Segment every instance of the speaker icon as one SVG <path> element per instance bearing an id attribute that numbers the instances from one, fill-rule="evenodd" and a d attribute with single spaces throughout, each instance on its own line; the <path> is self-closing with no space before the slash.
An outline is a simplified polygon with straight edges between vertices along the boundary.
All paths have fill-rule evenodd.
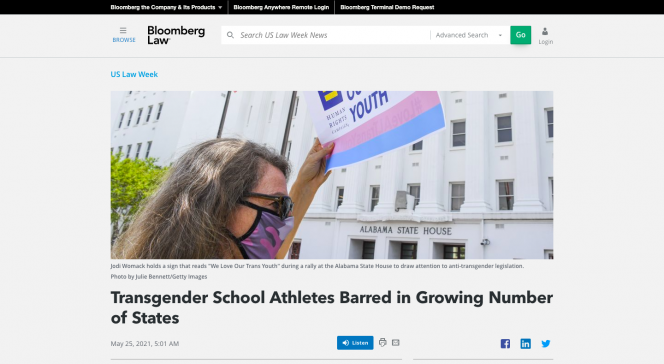
<path id="1" fill-rule="evenodd" d="M 349 344 L 349 340 L 346 340 L 341 343 L 344 344 L 346 346 L 350 345 Z"/>

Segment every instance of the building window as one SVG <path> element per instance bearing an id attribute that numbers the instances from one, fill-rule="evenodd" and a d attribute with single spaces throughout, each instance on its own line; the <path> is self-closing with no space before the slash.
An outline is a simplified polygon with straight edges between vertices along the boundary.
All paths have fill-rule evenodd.
<path id="1" fill-rule="evenodd" d="M 132 91 L 128 91 L 128 95 L 131 95 L 132 93 Z"/>
<path id="2" fill-rule="evenodd" d="M 126 158 L 129 158 L 130 156 L 132 145 L 128 145 L 127 148 Z"/>
<path id="3" fill-rule="evenodd" d="M 113 155 L 113 152 L 114 148 L 111 148 L 111 155 Z"/>
<path id="4" fill-rule="evenodd" d="M 272 118 L 275 104 L 275 101 L 272 101 L 269 113 L 268 119 L 268 123 L 270 123 Z"/>
<path id="5" fill-rule="evenodd" d="M 134 111 L 133 110 L 129 112 L 128 120 L 127 123 L 126 127 L 129 127 L 131 123 L 131 119 L 132 121 Z"/>
<path id="6" fill-rule="evenodd" d="M 137 119 L 137 121 L 135 125 L 136 126 L 140 123 L 141 115 L 142 117 L 143 108 L 139 108 L 139 113 Z"/>
<path id="7" fill-rule="evenodd" d="M 163 107 L 163 103 L 159 103 L 157 113 L 155 120 L 155 121 L 159 121 L 160 120 L 160 116 L 162 112 Z"/>
<path id="8" fill-rule="evenodd" d="M 465 246 L 455 245 L 444 245 L 444 255 L 443 259 L 465 259 Z"/>
<path id="9" fill-rule="evenodd" d="M 118 127 L 118 129 L 120 129 L 122 125 L 125 114 L 123 113 L 121 113 L 120 121 Z"/>
<path id="10" fill-rule="evenodd" d="M 499 210 L 513 210 L 514 196 L 513 181 L 507 181 L 503 182 L 499 182 Z"/>
<path id="11" fill-rule="evenodd" d="M 411 145 L 411 151 L 422 151 L 423 147 L 423 140 Z"/>
<path id="12" fill-rule="evenodd" d="M 293 117 L 297 116 L 298 109 L 299 105 L 299 96 L 297 96 L 296 99 L 294 109 Z"/>
<path id="13" fill-rule="evenodd" d="M 292 144 L 292 141 L 288 141 L 287 147 L 287 151 L 286 158 L 288 160 L 290 160 L 290 156 Z"/>
<path id="14" fill-rule="evenodd" d="M 554 258 L 553 250 L 545 250 L 545 257 L 543 258 L 553 260 Z"/>
<path id="15" fill-rule="evenodd" d="M 249 110 L 246 123 L 247 123 L 247 127 L 249 124 L 253 108 L 253 105 L 251 105 Z"/>
<path id="16" fill-rule="evenodd" d="M 142 143 L 137 143 L 137 148 L 136 152 L 135 159 L 139 159 L 139 157 L 140 153 L 139 155 L 141 149 Z"/>
<path id="17" fill-rule="evenodd" d="M 338 187 L 337 190 L 337 201 L 336 208 L 338 211 L 338 209 L 341 205 L 343 203 L 344 187 Z"/>
<path id="18" fill-rule="evenodd" d="M 122 155 L 122 146 L 119 146 L 118 151 L 119 156 L 121 157 Z"/>
<path id="19" fill-rule="evenodd" d="M 551 197 L 551 209 L 553 212 L 554 200 L 554 183 L 553 178 L 550 178 Z"/>
<path id="20" fill-rule="evenodd" d="M 452 122 L 452 147 L 462 147 L 466 145 L 466 131 L 465 133 L 466 122 L 464 121 Z"/>
<path id="21" fill-rule="evenodd" d="M 373 241 L 363 241 L 362 255 L 362 259 L 374 259 L 375 247 L 375 242 Z"/>
<path id="22" fill-rule="evenodd" d="M 410 184 L 409 186 L 408 184 L 409 194 L 411 195 L 415 198 L 414 203 L 414 208 L 419 204 L 420 198 L 420 184 Z"/>
<path id="23" fill-rule="evenodd" d="M 296 260 L 299 259 L 301 247 L 301 242 L 297 241 L 294 241 L 291 246 L 289 258 L 290 259 Z"/>
<path id="24" fill-rule="evenodd" d="M 152 143 L 152 141 L 148 141 L 150 142 L 147 142 L 147 148 L 145 158 L 147 159 L 149 156 L 150 151 Z"/>
<path id="25" fill-rule="evenodd" d="M 497 117 L 497 131 L 498 143 L 512 142 L 512 134 L 511 115 L 507 116 L 503 116 Z"/>
<path id="26" fill-rule="evenodd" d="M 547 110 L 547 120 L 548 134 L 548 138 L 553 138 L 553 110 Z"/>
<path id="27" fill-rule="evenodd" d="M 452 183 L 451 186 L 451 204 L 450 202 L 451 207 L 451 211 L 460 211 L 461 207 L 465 201 L 465 183 Z"/>
<path id="28" fill-rule="evenodd" d="M 153 108 L 153 107 L 151 104 L 148 108 L 148 113 L 146 117 L 146 121 L 145 121 L 146 123 L 149 122 Z"/>
<path id="29" fill-rule="evenodd" d="M 400 259 L 417 259 L 417 244 L 415 243 L 401 243 L 401 250 Z"/>
<path id="30" fill-rule="evenodd" d="M 370 211 L 374 211 L 375 206 L 378 204 L 380 192 L 380 186 L 372 186 L 371 189 L 371 196 Z"/>

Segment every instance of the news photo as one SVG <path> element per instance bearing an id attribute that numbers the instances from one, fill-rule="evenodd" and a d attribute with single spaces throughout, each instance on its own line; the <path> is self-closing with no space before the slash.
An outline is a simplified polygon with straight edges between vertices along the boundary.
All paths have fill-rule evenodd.
<path id="1" fill-rule="evenodd" d="M 116 259 L 365 259 L 553 259 L 553 209 L 554 205 L 553 140 L 554 108 L 552 91 L 111 91 L 110 135 L 111 139 L 111 258 Z"/>

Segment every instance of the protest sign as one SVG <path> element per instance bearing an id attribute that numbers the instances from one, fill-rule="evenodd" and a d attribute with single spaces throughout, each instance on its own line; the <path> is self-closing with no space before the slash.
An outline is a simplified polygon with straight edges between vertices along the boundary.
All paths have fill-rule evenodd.
<path id="1" fill-rule="evenodd" d="M 436 91 L 418 91 L 414 92 L 396 91 L 313 91 L 305 93 L 308 109 L 319 139 L 324 146 L 334 141 L 335 148 L 327 163 L 328 170 L 353 164 L 382 154 L 417 141 L 429 134 L 444 128 L 446 124 L 439 96 Z"/>

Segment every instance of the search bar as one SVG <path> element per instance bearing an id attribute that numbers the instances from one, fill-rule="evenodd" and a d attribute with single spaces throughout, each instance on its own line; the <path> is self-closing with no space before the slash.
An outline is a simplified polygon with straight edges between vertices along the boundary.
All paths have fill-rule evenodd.
<path id="1" fill-rule="evenodd" d="M 510 44 L 510 26 L 362 26 L 221 26 L 221 45 L 300 45 L 379 44 L 384 45 L 397 44 L 468 44 L 475 45 L 498 44 Z"/>

